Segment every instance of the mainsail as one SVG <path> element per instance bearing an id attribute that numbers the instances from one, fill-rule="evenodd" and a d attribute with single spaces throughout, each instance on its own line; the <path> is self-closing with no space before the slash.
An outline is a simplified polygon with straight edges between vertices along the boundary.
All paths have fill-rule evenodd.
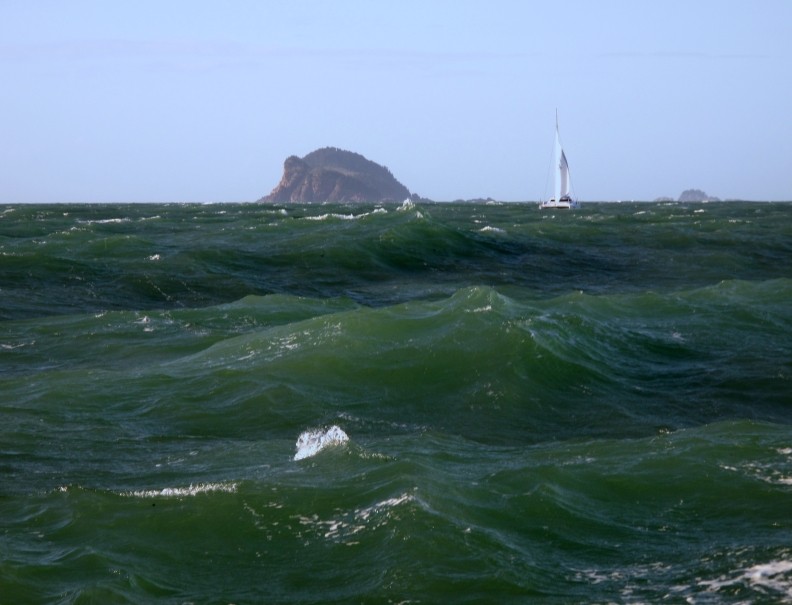
<path id="1" fill-rule="evenodd" d="M 556 142 L 557 154 L 559 155 L 558 164 L 558 169 L 556 173 L 555 195 L 555 199 L 561 201 L 564 197 L 568 197 L 570 192 L 569 181 L 569 168 L 565 154 L 561 146 L 557 131 L 556 136 Z"/>
<path id="2" fill-rule="evenodd" d="M 556 127 L 554 151 L 555 177 L 554 197 L 549 200 L 540 203 L 540 208 L 577 208 L 579 203 L 571 197 L 571 191 L 569 169 L 568 162 L 561 144 L 558 123 L 558 118 L 556 112 Z"/>

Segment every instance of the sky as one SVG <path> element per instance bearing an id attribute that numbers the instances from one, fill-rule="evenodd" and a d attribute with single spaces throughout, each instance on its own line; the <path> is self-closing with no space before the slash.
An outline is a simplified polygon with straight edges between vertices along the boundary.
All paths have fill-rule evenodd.
<path id="1" fill-rule="evenodd" d="M 556 110 L 575 195 L 581 200 L 650 200 L 696 187 L 723 199 L 792 200 L 792 0 L 399 0 L 226 0 L 213 2 L 197 0 L 0 0 L 0 203 L 53 202 L 247 202 L 268 194 L 279 183 L 285 158 L 328 146 L 351 150 L 385 166 L 412 192 L 438 201 L 487 197 L 505 201 L 534 201 L 549 195 Z"/>

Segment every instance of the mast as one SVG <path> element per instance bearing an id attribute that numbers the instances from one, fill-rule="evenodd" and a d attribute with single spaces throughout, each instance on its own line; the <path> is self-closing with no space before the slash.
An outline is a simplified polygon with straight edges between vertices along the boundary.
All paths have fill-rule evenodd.
<path id="1" fill-rule="evenodd" d="M 560 201 L 564 189 L 563 166 L 565 159 L 561 145 L 558 122 L 558 112 L 556 107 L 556 120 L 555 143 L 555 148 L 554 152 L 556 168 L 555 166 L 554 195 L 556 202 Z"/>
<path id="2" fill-rule="evenodd" d="M 570 192 L 569 179 L 569 169 L 567 160 L 561 144 L 558 122 L 558 113 L 556 108 L 556 137 L 555 142 L 556 148 L 555 152 L 556 158 L 555 191 L 556 200 L 560 201 L 563 196 L 568 196 Z"/>

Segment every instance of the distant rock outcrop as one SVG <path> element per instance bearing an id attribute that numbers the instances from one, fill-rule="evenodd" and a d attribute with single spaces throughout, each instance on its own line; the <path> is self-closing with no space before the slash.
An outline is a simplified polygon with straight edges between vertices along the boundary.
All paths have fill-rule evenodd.
<path id="1" fill-rule="evenodd" d="M 312 152 L 302 158 L 291 156 L 285 160 L 282 179 L 270 194 L 260 199 L 259 202 L 366 202 L 399 201 L 412 197 L 408 189 L 397 180 L 387 168 L 369 160 L 357 153 L 330 147 L 326 147 Z"/>
<path id="2" fill-rule="evenodd" d="M 716 197 L 707 195 L 704 191 L 696 189 L 689 189 L 682 192 L 676 202 L 704 202 L 711 201 L 716 202 L 721 200 Z M 657 202 L 675 202 L 673 198 L 664 196 L 656 198 L 652 201 Z"/>
<path id="3" fill-rule="evenodd" d="M 694 189 L 689 189 L 684 191 L 683 191 L 678 200 L 680 202 L 691 202 L 714 201 L 720 201 L 717 197 L 709 196 L 702 190 Z"/>

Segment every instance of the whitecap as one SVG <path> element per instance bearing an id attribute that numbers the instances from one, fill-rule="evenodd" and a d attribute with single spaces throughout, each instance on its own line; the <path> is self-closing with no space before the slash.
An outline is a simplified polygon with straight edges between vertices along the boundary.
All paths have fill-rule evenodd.
<path id="1" fill-rule="evenodd" d="M 385 214 L 388 212 L 383 208 L 377 208 L 372 211 L 359 214 L 324 213 L 324 214 L 313 216 L 308 216 L 304 217 L 305 220 L 316 221 L 325 221 L 330 219 L 347 220 L 357 220 L 377 214 Z"/>
<path id="2" fill-rule="evenodd" d="M 311 528 L 324 538 L 330 540 L 339 540 L 349 545 L 358 544 L 350 539 L 367 530 L 373 530 L 388 524 L 392 517 L 392 512 L 402 504 L 411 502 L 415 499 L 411 494 L 405 493 L 398 496 L 386 499 L 366 507 L 358 508 L 331 519 L 323 519 L 315 514 L 310 516 L 300 515 L 296 517 L 300 524 Z"/>
<path id="3" fill-rule="evenodd" d="M 741 571 L 734 577 L 723 576 L 713 580 L 705 580 L 699 581 L 699 585 L 706 587 L 708 591 L 715 592 L 738 585 L 760 586 L 764 591 L 777 593 L 792 596 L 792 579 L 789 574 L 792 570 L 792 561 L 786 560 L 778 560 L 763 564 L 757 564 Z"/>
<path id="4" fill-rule="evenodd" d="M 117 224 L 129 222 L 132 220 L 127 217 L 122 217 L 118 218 L 98 219 L 94 220 L 78 221 L 79 222 L 85 222 L 89 224 Z"/>
<path id="5" fill-rule="evenodd" d="M 348 435 L 338 425 L 334 425 L 326 429 L 313 429 L 307 430 L 300 434 L 297 440 L 296 445 L 297 450 L 294 456 L 295 461 L 315 456 L 318 453 L 328 447 L 343 445 L 349 441 Z"/>
<path id="6" fill-rule="evenodd" d="M 492 306 L 493 305 L 489 304 L 488 305 L 481 307 L 476 308 L 471 311 L 465 311 L 467 312 L 478 313 L 491 312 L 492 310 Z"/>
<path id="7" fill-rule="evenodd" d="M 413 496 L 407 493 L 404 493 L 399 496 L 383 500 L 371 506 L 354 510 L 356 519 L 367 520 L 374 514 L 390 508 L 394 508 L 404 503 L 413 501 Z"/>
<path id="8" fill-rule="evenodd" d="M 168 487 L 160 489 L 142 490 L 122 492 L 121 496 L 142 498 L 165 497 L 186 497 L 195 496 L 201 494 L 216 492 L 227 493 L 235 493 L 237 490 L 237 483 L 203 483 L 195 485 L 191 484 L 187 487 Z"/>
<path id="9" fill-rule="evenodd" d="M 491 232 L 501 234 L 505 234 L 506 232 L 504 229 L 487 225 L 479 230 L 479 232 L 485 233 L 487 232 Z"/>
<path id="10" fill-rule="evenodd" d="M 35 341 L 31 341 L 29 342 L 25 342 L 14 344 L 10 344 L 0 343 L 0 349 L 7 350 L 12 350 L 27 346 L 35 345 Z"/>
<path id="11" fill-rule="evenodd" d="M 304 217 L 304 220 L 315 221 L 323 221 L 328 220 L 332 218 L 343 220 L 354 220 L 357 218 L 355 215 L 351 214 L 326 213 L 320 215 L 312 216 L 308 216 Z"/>

